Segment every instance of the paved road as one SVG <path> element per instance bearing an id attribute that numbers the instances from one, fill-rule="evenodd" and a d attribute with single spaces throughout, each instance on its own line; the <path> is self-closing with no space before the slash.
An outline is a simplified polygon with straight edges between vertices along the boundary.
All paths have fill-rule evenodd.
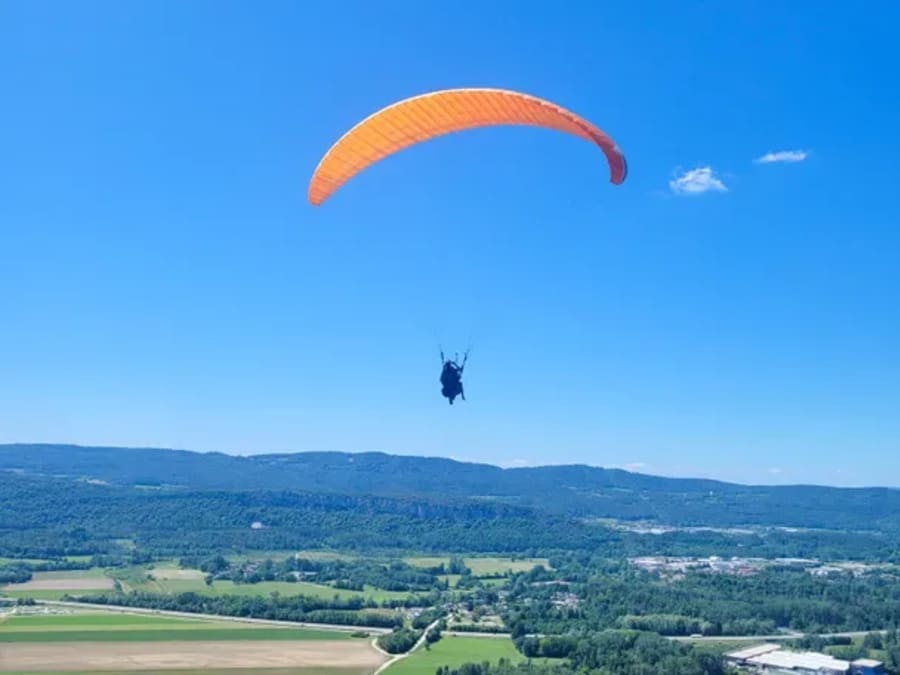
<path id="1" fill-rule="evenodd" d="M 747 635 L 733 636 L 729 635 L 711 636 L 666 636 L 670 639 L 677 641 L 695 642 L 740 641 L 767 642 L 789 640 L 801 638 L 805 634 L 792 632 L 790 633 L 782 633 L 771 635 Z"/>
<path id="2" fill-rule="evenodd" d="M 680 636 L 670 637 L 670 639 L 681 641 L 697 642 L 712 641 L 734 641 L 771 642 L 788 640 L 792 640 L 804 637 L 805 633 L 795 632 L 772 635 L 732 636 L 704 636 L 700 637 Z M 850 637 L 848 638 L 863 637 L 870 633 L 886 634 L 888 630 L 873 630 L 871 631 L 857 631 L 811 634 L 823 638 Z"/>
<path id="3" fill-rule="evenodd" d="M 363 631 L 382 634 L 391 632 L 390 629 L 378 627 L 356 626 L 326 624 L 260 619 L 163 610 L 158 610 L 143 608 L 62 601 L 38 600 L 35 604 L 100 610 L 130 614 L 135 614 L 165 616 L 180 618 L 209 620 L 297 628 L 305 628 L 348 632 Z"/>

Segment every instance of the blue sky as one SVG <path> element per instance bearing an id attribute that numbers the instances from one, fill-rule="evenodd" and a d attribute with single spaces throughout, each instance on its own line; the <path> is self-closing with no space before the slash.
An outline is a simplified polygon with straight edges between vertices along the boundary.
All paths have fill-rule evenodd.
<path id="1" fill-rule="evenodd" d="M 7 2 L 0 4 L 0 289 L 0 440 L 163 446 L 222 451 L 367 450 L 447 456 L 509 465 L 572 462 L 763 483 L 900 484 L 900 215 L 895 34 L 900 5 L 868 2 L 863 13 L 842 3 L 658 3 L 416 2 L 86 2 Z M 543 96 L 589 118 L 613 137 L 628 156 L 630 175 L 624 186 L 612 187 L 601 153 L 578 138 L 527 128 L 481 130 L 434 141 L 401 153 L 361 174 L 318 210 L 306 204 L 306 184 L 323 151 L 353 123 L 393 100 L 457 85 L 504 87 Z M 468 403 L 449 407 L 439 394 L 437 347 L 463 348 L 475 345 L 466 378 Z M 753 161 L 778 152 L 801 153 L 769 162 Z"/>

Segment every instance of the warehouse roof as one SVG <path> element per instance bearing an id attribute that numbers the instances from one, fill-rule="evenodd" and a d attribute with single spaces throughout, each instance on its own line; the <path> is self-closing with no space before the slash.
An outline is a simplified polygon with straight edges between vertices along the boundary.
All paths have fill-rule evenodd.
<path id="1" fill-rule="evenodd" d="M 812 652 L 795 652 L 776 650 L 746 659 L 750 663 L 771 668 L 800 669 L 816 671 L 822 669 L 844 672 L 850 669 L 850 662 L 838 659 L 828 655 Z"/>
<path id="2" fill-rule="evenodd" d="M 744 660 L 767 653 L 775 651 L 780 649 L 780 645 L 771 643 L 763 643 L 765 644 L 756 645 L 752 647 L 748 647 L 735 651 L 727 653 L 725 657 L 738 660 Z"/>

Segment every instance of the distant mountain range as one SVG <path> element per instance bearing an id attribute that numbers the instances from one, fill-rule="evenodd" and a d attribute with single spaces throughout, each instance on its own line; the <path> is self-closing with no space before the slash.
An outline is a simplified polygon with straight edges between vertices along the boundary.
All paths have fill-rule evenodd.
<path id="1" fill-rule="evenodd" d="M 377 496 L 451 502 L 468 501 L 487 502 L 582 519 L 605 518 L 676 525 L 733 527 L 747 525 L 870 530 L 900 530 L 900 490 L 885 488 L 843 488 L 812 486 L 749 486 L 702 479 L 668 478 L 581 465 L 507 468 L 435 458 L 390 455 L 382 453 L 306 453 L 241 456 L 173 450 L 38 444 L 0 445 L 0 471 L 94 481 L 117 486 L 148 486 L 177 491 L 285 491 Z"/>

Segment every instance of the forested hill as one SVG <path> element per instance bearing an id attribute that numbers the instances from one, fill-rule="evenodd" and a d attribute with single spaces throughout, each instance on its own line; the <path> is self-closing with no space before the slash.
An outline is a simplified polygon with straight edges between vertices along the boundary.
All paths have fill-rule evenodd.
<path id="1" fill-rule="evenodd" d="M 492 465 L 457 462 L 450 459 L 397 456 L 380 453 L 309 453 L 257 455 L 248 457 L 171 450 L 16 444 L 0 446 L 0 470 L 47 476 L 63 476 L 104 482 L 113 485 L 142 485 L 192 490 L 245 491 L 283 490 L 436 499 L 468 499 L 487 500 L 577 517 L 645 520 L 674 525 L 738 526 L 751 524 L 850 529 L 900 529 L 900 491 L 886 488 L 840 488 L 809 486 L 747 486 L 708 480 L 663 478 L 619 470 L 582 466 L 557 466 L 503 469 Z"/>

